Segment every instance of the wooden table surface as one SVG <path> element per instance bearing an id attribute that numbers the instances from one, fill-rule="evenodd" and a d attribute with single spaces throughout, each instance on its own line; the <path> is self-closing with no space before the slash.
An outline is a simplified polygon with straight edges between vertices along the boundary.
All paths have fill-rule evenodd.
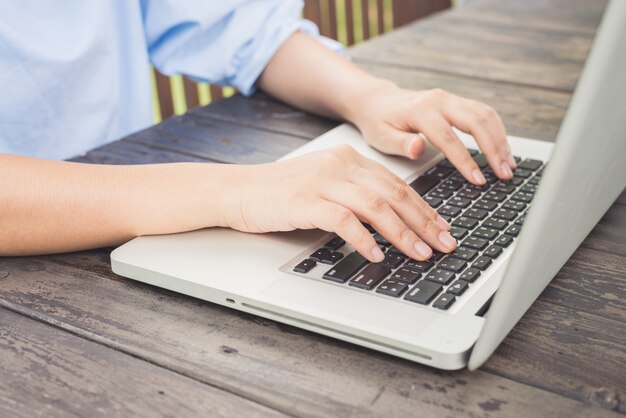
<path id="1" fill-rule="evenodd" d="M 80 415 L 85 416 L 182 416 L 205 415 L 248 416 L 608 416 L 626 413 L 626 197 L 623 193 L 492 357 L 479 371 L 444 372 L 116 276 L 110 270 L 110 248 L 63 255 L 0 259 L 0 416 Z M 373 73 L 394 80 L 403 87 L 421 89 L 437 87 L 488 102 L 501 112 L 511 134 L 553 141 L 580 72 L 604 6 L 604 1 L 572 0 L 485 0 L 414 24 L 349 50 L 355 61 Z M 113 164 L 194 161 L 256 163 L 271 161 L 335 126 L 334 122 L 302 113 L 259 94 L 249 99 L 236 97 L 192 112 L 88 153 L 76 161 Z"/>

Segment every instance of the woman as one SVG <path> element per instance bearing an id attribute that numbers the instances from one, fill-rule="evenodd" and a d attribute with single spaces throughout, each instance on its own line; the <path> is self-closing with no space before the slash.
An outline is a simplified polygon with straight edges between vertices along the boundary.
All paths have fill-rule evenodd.
<path id="1" fill-rule="evenodd" d="M 165 74 L 182 73 L 202 81 L 231 84 L 247 95 L 258 89 L 309 112 L 353 122 L 372 146 L 383 152 L 417 159 L 424 148 L 424 137 L 440 149 L 470 183 L 483 184 L 486 179 L 452 130 L 452 125 L 474 136 L 497 177 L 510 180 L 515 166 L 501 120 L 491 107 L 438 90 L 405 91 L 391 82 L 373 77 L 336 53 L 337 45 L 318 36 L 315 26 L 299 19 L 302 5 L 298 0 L 232 0 L 220 2 L 193 0 L 10 1 L 0 0 L 0 85 L 3 90 L 0 117 L 0 255 L 22 255 L 69 251 L 118 244 L 138 235 L 172 233 L 219 225 L 249 232 L 318 228 L 336 232 L 372 262 L 382 261 L 384 255 L 360 221 L 368 222 L 406 255 L 419 260 L 430 258 L 433 249 L 449 253 L 457 246 L 447 223 L 397 176 L 345 146 L 284 162 L 251 166 L 188 163 L 133 166 L 87 165 L 60 161 L 147 126 L 152 121 L 148 73 L 150 61 Z"/>

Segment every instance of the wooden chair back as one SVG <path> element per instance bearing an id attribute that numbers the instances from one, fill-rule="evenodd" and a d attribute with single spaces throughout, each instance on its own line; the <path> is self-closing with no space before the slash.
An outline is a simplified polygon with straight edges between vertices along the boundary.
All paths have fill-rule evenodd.
<path id="1" fill-rule="evenodd" d="M 348 46 L 389 31 L 431 14 L 451 7 L 451 0 L 305 0 L 305 4 L 303 14 L 305 18 L 310 20 L 317 24 L 322 35 L 340 41 Z M 199 85 L 186 77 L 182 77 L 182 88 L 180 78 L 173 79 L 154 70 L 155 81 L 154 86 L 158 99 L 157 120 L 163 120 L 177 113 L 183 113 L 188 109 L 220 100 L 226 96 L 232 95 L 233 90 L 215 85 Z M 175 110 L 173 90 L 177 85 L 177 95 L 184 95 L 183 105 Z M 199 94 L 202 89 L 203 97 Z"/>

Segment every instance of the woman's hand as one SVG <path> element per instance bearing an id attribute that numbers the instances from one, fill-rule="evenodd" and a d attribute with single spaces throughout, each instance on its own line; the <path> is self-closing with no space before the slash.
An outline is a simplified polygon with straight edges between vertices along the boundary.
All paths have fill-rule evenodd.
<path id="1" fill-rule="evenodd" d="M 423 151 L 425 138 L 442 151 L 467 180 L 475 184 L 484 184 L 485 180 L 479 168 L 452 129 L 453 126 L 472 135 L 485 155 L 493 172 L 501 179 L 511 179 L 516 164 L 506 139 L 506 133 L 502 121 L 494 109 L 483 103 L 454 95 L 440 89 L 421 91 L 402 90 L 392 83 L 381 82 L 375 84 L 369 89 L 365 89 L 354 98 L 354 105 L 348 117 L 361 131 L 370 145 L 385 153 L 405 156 L 412 159 L 417 159 Z"/>
<path id="2" fill-rule="evenodd" d="M 259 233 L 263 232 L 318 228 L 336 233 L 355 247 L 358 252 L 371 261 L 376 262 L 382 261 L 384 255 L 371 235 L 360 221 L 368 223 L 406 255 L 419 260 L 428 259 L 432 254 L 431 247 L 445 253 L 456 249 L 456 242 L 449 232 L 450 225 L 401 179 L 381 165 L 364 157 L 349 146 L 343 145 L 329 150 L 313 153 L 287 161 L 255 166 L 241 166 L 240 179 L 233 179 L 238 186 L 238 196 L 231 200 L 233 207 L 227 209 L 227 226 L 242 231 Z"/>

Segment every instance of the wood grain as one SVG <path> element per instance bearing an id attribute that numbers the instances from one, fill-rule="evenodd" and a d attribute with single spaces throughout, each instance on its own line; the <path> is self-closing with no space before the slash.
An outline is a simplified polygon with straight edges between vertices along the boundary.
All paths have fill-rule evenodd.
<path id="1" fill-rule="evenodd" d="M 505 25 L 491 26 L 486 21 L 457 18 L 455 13 L 439 15 L 436 19 L 427 19 L 418 25 L 411 25 L 354 47 L 348 53 L 353 57 L 381 64 L 429 70 L 444 73 L 508 83 L 540 87 L 569 92 L 573 90 L 592 40 L 591 36 L 584 34 L 553 32 L 540 32 L 535 29 Z"/>
<path id="2" fill-rule="evenodd" d="M 108 272 L 104 276 L 56 264 L 41 256 L 35 260 L 27 258 L 5 259 L 2 269 L 9 274 L 2 280 L 0 305 L 55 325 L 68 331 L 208 384 L 219 387 L 272 408 L 297 415 L 316 416 L 373 416 L 383 414 L 406 416 L 418 409 L 428 416 L 448 414 L 486 416 L 495 411 L 516 416 L 523 411 L 534 411 L 538 416 L 591 415 L 591 409 L 584 403 L 518 383 L 511 379 L 480 371 L 443 372 L 287 326 L 119 277 L 115 278 Z M 589 316 L 591 323 L 584 326 L 602 328 L 602 318 Z M 598 356 L 611 356 L 600 346 Z M 581 383 L 580 391 L 596 390 Z M 593 410 L 601 417 L 609 411 Z M 530 347 L 532 352 L 518 356 L 533 355 L 537 347 Z"/>
<path id="3" fill-rule="evenodd" d="M 44 324 L 0 307 L 0 412 L 0 416 L 12 417 L 59 416 L 87 416 L 91 417 L 130 416 L 202 416 L 206 415 L 226 417 L 241 416 L 275 417 L 284 415 L 238 396 L 210 386 L 128 355 Z"/>

